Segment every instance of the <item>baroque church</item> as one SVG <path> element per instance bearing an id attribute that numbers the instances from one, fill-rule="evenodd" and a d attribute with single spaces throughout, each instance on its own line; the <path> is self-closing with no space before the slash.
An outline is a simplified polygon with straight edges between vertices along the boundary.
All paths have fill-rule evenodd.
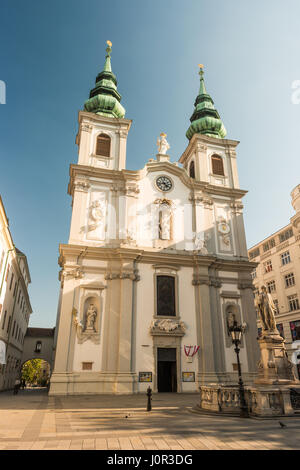
<path id="1" fill-rule="evenodd" d="M 145 393 L 150 384 L 153 392 L 196 392 L 200 385 L 212 383 L 237 384 L 237 362 L 229 331 L 229 320 L 234 319 L 245 328 L 241 346 L 240 357 L 244 382 L 251 383 L 255 377 L 258 355 L 257 334 L 251 275 L 255 264 L 248 261 L 244 227 L 242 198 L 247 193 L 239 187 L 236 152 L 238 141 L 226 139 L 226 131 L 212 99 L 205 88 L 203 66 L 200 66 L 200 88 L 186 135 L 189 143 L 177 162 L 171 162 L 167 151 L 169 146 L 164 132 L 158 140 L 158 154 L 137 171 L 126 169 L 126 144 L 132 121 L 126 118 L 117 87 L 117 81 L 111 67 L 111 43 L 107 41 L 105 64 L 79 116 L 76 142 L 78 146 L 78 163 L 70 165 L 68 192 L 72 199 L 72 213 L 69 242 L 60 246 L 60 294 L 57 319 L 55 363 L 49 395 L 119 393 Z"/>

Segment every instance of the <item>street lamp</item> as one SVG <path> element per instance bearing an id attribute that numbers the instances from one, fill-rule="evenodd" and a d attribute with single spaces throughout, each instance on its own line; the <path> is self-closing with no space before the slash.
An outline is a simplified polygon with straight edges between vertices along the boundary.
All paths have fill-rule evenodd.
<path id="1" fill-rule="evenodd" d="M 229 327 L 229 331 L 231 335 L 232 342 L 235 346 L 235 350 L 237 357 L 238 372 L 239 380 L 239 385 L 240 407 L 240 417 L 249 417 L 248 408 L 245 399 L 245 394 L 244 387 L 241 374 L 241 368 L 239 356 L 240 349 L 239 346 L 241 342 L 241 338 L 244 331 L 244 327 L 242 325 L 238 325 L 236 321 L 232 322 L 234 324 Z"/>

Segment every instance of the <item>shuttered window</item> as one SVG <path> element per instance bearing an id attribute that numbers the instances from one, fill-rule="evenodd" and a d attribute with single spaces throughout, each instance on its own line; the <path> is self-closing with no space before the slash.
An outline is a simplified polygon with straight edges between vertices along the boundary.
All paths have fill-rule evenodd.
<path id="1" fill-rule="evenodd" d="M 102 134 L 97 137 L 96 154 L 97 155 L 106 157 L 110 157 L 110 137 L 104 134 Z"/>
<path id="2" fill-rule="evenodd" d="M 213 174 L 217 175 L 221 175 L 224 176 L 224 172 L 223 161 L 222 157 L 221 157 L 217 155 L 214 155 L 210 158 L 212 158 L 212 170 Z"/>

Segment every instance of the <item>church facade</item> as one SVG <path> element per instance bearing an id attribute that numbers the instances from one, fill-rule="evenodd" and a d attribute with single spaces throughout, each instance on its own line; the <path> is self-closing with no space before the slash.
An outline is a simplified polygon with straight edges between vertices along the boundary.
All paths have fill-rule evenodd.
<path id="1" fill-rule="evenodd" d="M 108 40 L 104 70 L 97 75 L 95 86 L 79 115 L 79 127 L 76 139 L 79 151 L 78 164 L 71 164 L 68 191 L 72 199 L 72 215 L 69 242 L 60 245 L 61 287 L 58 312 L 55 364 L 51 379 L 50 394 L 144 393 L 150 385 L 154 392 L 194 392 L 201 384 L 237 382 L 236 357 L 228 331 L 228 321 L 233 318 L 246 327 L 241 346 L 240 358 L 245 382 L 253 382 L 258 358 L 256 315 L 253 300 L 251 273 L 256 265 L 248 260 L 244 228 L 242 198 L 247 192 L 239 188 L 236 150 L 238 141 L 225 139 L 226 131 L 212 100 L 205 87 L 202 67 L 200 70 L 200 87 L 187 136 L 189 142 L 178 163 L 171 162 L 167 152 L 169 145 L 163 132 L 158 140 L 158 154 L 147 162 L 142 170 L 134 171 L 126 169 L 126 142 L 132 121 L 125 119 L 116 78 L 111 69 L 111 44 Z"/>

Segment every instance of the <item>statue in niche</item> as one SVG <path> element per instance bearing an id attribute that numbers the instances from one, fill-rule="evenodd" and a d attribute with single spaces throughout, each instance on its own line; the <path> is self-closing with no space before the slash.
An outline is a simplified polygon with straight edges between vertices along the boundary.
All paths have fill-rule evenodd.
<path id="1" fill-rule="evenodd" d="M 161 154 L 166 154 L 167 150 L 171 147 L 170 146 L 166 139 L 167 134 L 163 133 L 161 133 L 160 136 L 160 138 L 157 138 L 158 153 Z"/>
<path id="2" fill-rule="evenodd" d="M 208 234 L 204 236 L 203 234 L 197 234 L 194 241 L 195 245 L 195 249 L 200 253 L 198 254 L 206 255 L 208 254 L 207 243 L 208 238 L 209 240 L 209 236 Z"/>
<path id="3" fill-rule="evenodd" d="M 87 311 L 86 316 L 85 330 L 91 330 L 96 331 L 95 327 L 95 323 L 97 315 L 97 310 L 95 306 L 91 303 Z"/>
<path id="4" fill-rule="evenodd" d="M 267 291 L 266 286 L 262 285 L 261 291 L 258 295 L 256 299 L 256 304 L 261 321 L 262 322 L 263 330 L 273 332 L 277 332 L 275 317 L 276 309 L 271 295 Z"/>
<path id="5" fill-rule="evenodd" d="M 89 230 L 95 230 L 99 225 L 102 229 L 104 223 L 106 207 L 106 205 L 105 201 L 101 200 L 97 200 L 93 202 L 92 202 L 90 206 L 90 211 L 89 209 L 91 222 L 89 225 Z"/>
<path id="6" fill-rule="evenodd" d="M 229 307 L 228 309 L 227 316 L 227 322 L 228 336 L 230 333 L 230 328 L 234 326 L 237 321 L 236 316 L 236 315 L 233 311 L 233 307 Z"/>
<path id="7" fill-rule="evenodd" d="M 166 205 L 162 207 L 162 208 L 159 212 L 159 239 L 166 240 L 170 240 L 171 238 L 171 218 L 170 209 L 168 205 Z"/>

